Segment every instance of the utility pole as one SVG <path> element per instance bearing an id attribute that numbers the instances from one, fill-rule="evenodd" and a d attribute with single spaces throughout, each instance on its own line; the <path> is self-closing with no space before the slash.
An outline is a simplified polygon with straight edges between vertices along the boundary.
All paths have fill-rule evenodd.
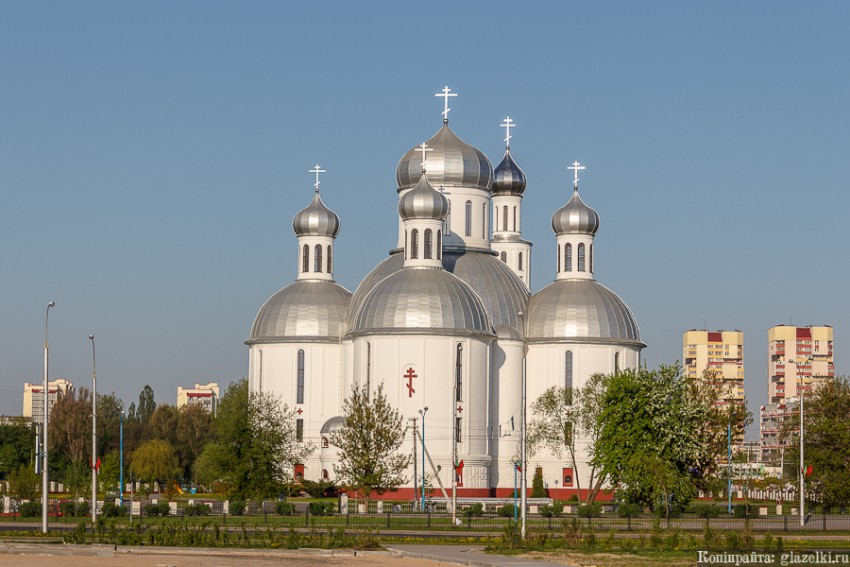
<path id="1" fill-rule="evenodd" d="M 417 424 L 418 418 L 415 417 L 411 417 L 407 419 L 413 423 L 413 433 L 412 437 L 413 445 L 413 451 L 412 449 L 414 472 L 413 476 L 414 484 L 414 509 L 418 508 L 418 479 L 417 456 L 417 446 L 416 442 L 417 434 Z"/>

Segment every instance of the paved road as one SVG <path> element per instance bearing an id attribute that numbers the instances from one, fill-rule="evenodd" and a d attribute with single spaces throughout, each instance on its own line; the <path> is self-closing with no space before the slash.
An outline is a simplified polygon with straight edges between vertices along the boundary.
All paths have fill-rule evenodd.
<path id="1" fill-rule="evenodd" d="M 387 545 L 388 550 L 397 551 L 409 557 L 426 559 L 456 564 L 483 567 L 563 567 L 563 564 L 540 560 L 519 557 L 488 554 L 483 552 L 483 546 L 471 545 L 418 545 L 401 544 L 397 545 Z"/>

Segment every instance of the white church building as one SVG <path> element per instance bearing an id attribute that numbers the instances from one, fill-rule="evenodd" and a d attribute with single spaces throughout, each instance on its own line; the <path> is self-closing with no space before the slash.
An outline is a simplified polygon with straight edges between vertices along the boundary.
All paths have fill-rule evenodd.
<path id="1" fill-rule="evenodd" d="M 249 384 L 252 391 L 275 393 L 296 412 L 298 437 L 317 448 L 293 473 L 310 479 L 333 478 L 337 454 L 329 435 L 342 424 L 342 404 L 354 385 L 367 385 L 372 392 L 382 383 L 384 393 L 405 418 L 415 418 L 441 482 L 450 487 L 454 444 L 463 466 L 457 479 L 459 497 L 504 497 L 514 491 L 514 461 L 520 452 L 522 358 L 526 359 L 527 405 L 552 386 L 581 388 L 592 374 L 638 367 L 642 347 L 637 321 L 626 303 L 594 278 L 594 236 L 600 226 L 599 215 L 582 201 L 578 189 L 579 163 L 574 163 L 574 186 L 565 205 L 553 213 L 551 224 L 556 237 L 541 257 L 557 266 L 556 280 L 533 294 L 530 289 L 531 243 L 522 239 L 522 201 L 527 179 L 509 151 L 511 119 L 506 119 L 506 152 L 495 170 L 483 152 L 461 140 L 448 126 L 448 89 L 442 126 L 424 145 L 419 143 L 402 156 L 396 171 L 398 202 L 398 243 L 388 256 L 368 273 L 353 293 L 336 283 L 333 274 L 334 242 L 340 231 L 340 219 L 320 198 L 316 165 L 316 190 L 311 203 L 292 220 L 298 248 L 296 278 L 268 299 L 255 318 L 249 340 Z M 585 445 L 578 439 L 578 467 L 574 468 L 567 455 L 529 454 L 528 479 L 540 467 L 550 495 L 562 499 L 576 493 L 578 475 L 583 493 L 588 486 Z M 414 471 L 411 463 L 407 484 L 396 493 L 397 498 L 414 497 Z M 413 452 L 414 442 L 409 433 L 402 451 Z M 419 448 L 417 478 L 422 479 L 422 454 Z"/>

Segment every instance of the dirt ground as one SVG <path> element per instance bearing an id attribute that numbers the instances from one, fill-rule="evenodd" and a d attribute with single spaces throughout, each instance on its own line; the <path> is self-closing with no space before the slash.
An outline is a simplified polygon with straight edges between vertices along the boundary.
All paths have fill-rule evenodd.
<path id="1" fill-rule="evenodd" d="M 340 566 L 365 567 L 386 567 L 397 566 L 403 561 L 405 567 L 445 567 L 444 563 L 395 555 L 388 553 L 359 553 L 355 556 L 349 551 L 334 555 L 305 552 L 259 552 L 238 550 L 202 553 L 194 551 L 136 550 L 129 552 L 102 550 L 97 551 L 83 547 L 63 546 L 52 549 L 42 545 L 0 550 L 0 566 L 5 567 L 197 567 L 332 567 Z"/>

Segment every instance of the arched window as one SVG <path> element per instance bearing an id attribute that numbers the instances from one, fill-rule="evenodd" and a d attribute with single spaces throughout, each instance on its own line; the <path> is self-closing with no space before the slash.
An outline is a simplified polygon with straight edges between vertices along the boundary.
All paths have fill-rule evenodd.
<path id="1" fill-rule="evenodd" d="M 465 236 L 471 236 L 472 228 L 472 205 L 471 201 L 466 201 L 465 208 Z"/>
<path id="2" fill-rule="evenodd" d="M 517 211 L 518 209 L 515 205 L 513 208 L 513 231 L 517 232 Z"/>
<path id="3" fill-rule="evenodd" d="M 565 356 L 565 389 L 572 389 L 573 385 L 573 351 L 566 351 Z"/>
<path id="4" fill-rule="evenodd" d="M 571 272 L 572 270 L 572 246 L 569 242 L 565 246 L 565 260 L 564 258 L 565 264 L 564 271 Z"/>
<path id="5" fill-rule="evenodd" d="M 404 235 L 404 244 L 405 242 L 404 249 L 404 259 L 406 260 L 408 257 L 408 249 L 409 245 L 408 236 L 408 232 L 409 231 L 405 230 Z"/>
<path id="6" fill-rule="evenodd" d="M 498 206 L 494 206 L 494 231 L 498 231 L 499 223 L 499 210 Z"/>
<path id="7" fill-rule="evenodd" d="M 327 469 L 323 469 L 321 475 L 322 473 L 322 479 L 324 480 L 328 480 L 329 478 L 329 473 Z"/>
<path id="8" fill-rule="evenodd" d="M 557 246 L 557 272 L 560 273 L 561 271 L 561 248 L 559 243 Z"/>
<path id="9" fill-rule="evenodd" d="M 410 259 L 418 259 L 418 229 L 411 229 L 410 254 Z"/>
<path id="10" fill-rule="evenodd" d="M 327 245 L 327 273 L 332 273 L 332 249 L 331 245 Z"/>
<path id="11" fill-rule="evenodd" d="M 614 370 L 615 374 L 619 372 L 620 368 L 620 353 L 616 352 L 614 356 Z"/>
<path id="12" fill-rule="evenodd" d="M 482 204 L 482 238 L 487 239 L 487 206 L 486 202 Z"/>
<path id="13" fill-rule="evenodd" d="M 423 258 L 428 259 L 432 259 L 432 229 L 426 229 L 424 233 L 424 243 Z"/>
<path id="14" fill-rule="evenodd" d="M 451 200 L 447 200 L 448 202 L 448 209 L 446 219 L 444 223 L 444 231 L 447 235 L 451 235 L 451 227 L 452 205 Z"/>
<path id="15" fill-rule="evenodd" d="M 589 270 L 592 274 L 593 272 L 593 244 L 590 244 L 589 249 Z"/>
<path id="16" fill-rule="evenodd" d="M 371 343 L 367 341 L 366 348 L 366 386 L 367 398 L 370 394 L 371 370 Z"/>
<path id="17" fill-rule="evenodd" d="M 328 438 L 323 436 L 321 444 L 322 448 L 329 448 L 329 442 Z"/>
<path id="18" fill-rule="evenodd" d="M 305 243 L 303 247 L 302 258 L 302 272 L 309 272 L 309 246 Z"/>
<path id="19" fill-rule="evenodd" d="M 303 349 L 298 351 L 297 356 L 297 380 L 296 403 L 299 404 L 304 404 L 305 372 L 305 353 Z"/>
<path id="20" fill-rule="evenodd" d="M 317 244 L 314 249 L 315 258 L 314 259 L 314 272 L 322 272 L 322 246 Z"/>
<path id="21" fill-rule="evenodd" d="M 523 259 L 523 253 L 521 252 L 519 252 L 518 259 L 518 268 L 520 271 L 524 270 Z"/>
<path id="22" fill-rule="evenodd" d="M 437 259 L 440 260 L 442 259 L 442 242 L 441 231 L 437 230 L 437 238 L 436 251 Z"/>
<path id="23" fill-rule="evenodd" d="M 504 206 L 503 207 L 503 217 L 502 221 L 503 225 L 503 231 L 507 231 L 508 229 L 508 206 L 506 205 Z"/>
<path id="24" fill-rule="evenodd" d="M 456 346 L 456 377 L 455 381 L 456 401 L 462 401 L 463 398 L 462 393 L 462 376 L 463 372 L 462 359 L 463 345 L 459 343 Z"/>
<path id="25" fill-rule="evenodd" d="M 502 251 L 500 255 L 500 259 L 505 263 L 507 263 L 507 256 L 505 251 Z"/>
<path id="26" fill-rule="evenodd" d="M 578 271 L 585 271 L 585 247 L 584 243 L 579 243 L 578 248 Z"/>

